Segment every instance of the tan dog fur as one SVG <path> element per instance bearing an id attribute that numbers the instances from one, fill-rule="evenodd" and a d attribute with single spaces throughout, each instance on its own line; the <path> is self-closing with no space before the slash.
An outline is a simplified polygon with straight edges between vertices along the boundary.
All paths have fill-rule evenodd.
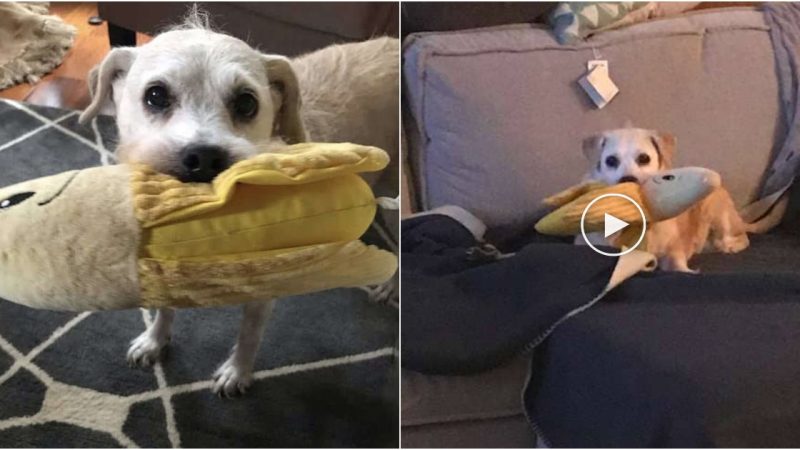
<path id="1" fill-rule="evenodd" d="M 675 218 L 648 225 L 646 250 L 658 256 L 660 269 L 687 272 L 697 272 L 689 267 L 688 263 L 692 256 L 702 251 L 710 239 L 713 248 L 724 253 L 736 253 L 748 247 L 747 226 L 742 220 L 727 190 L 721 186 L 696 205 Z M 640 183 L 656 171 L 672 169 L 676 148 L 676 139 L 670 134 L 657 131 L 628 127 L 604 132 L 586 139 L 584 143 L 584 153 L 593 165 L 587 178 L 612 184 L 618 182 L 624 177 L 635 177 Z M 611 168 L 607 163 L 610 157 L 616 158 L 617 166 Z"/>

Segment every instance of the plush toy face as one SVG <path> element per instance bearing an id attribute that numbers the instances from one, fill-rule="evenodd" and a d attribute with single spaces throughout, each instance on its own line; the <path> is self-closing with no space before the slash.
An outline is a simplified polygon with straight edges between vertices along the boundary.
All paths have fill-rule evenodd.
<path id="1" fill-rule="evenodd" d="M 676 216 L 700 200 L 704 198 L 721 185 L 720 176 L 715 172 L 707 169 L 695 167 L 688 167 L 660 172 L 649 178 L 642 186 L 643 195 L 647 202 L 648 210 L 656 221 Z"/>
<path id="2" fill-rule="evenodd" d="M 48 177 L 33 180 L 2 189 L 0 189 L 0 210 L 4 214 L 8 215 L 12 209 L 18 214 L 31 214 L 55 200 L 67 189 L 79 171 L 72 171 Z"/>
<path id="3" fill-rule="evenodd" d="M 126 166 L 115 166 L 74 171 L 37 179 L 0 189 L 0 297 L 13 300 L 22 299 L 31 306 L 47 308 L 56 297 L 66 310 L 74 303 L 88 303 L 92 309 L 106 309 L 136 298 L 138 294 L 136 271 L 137 248 L 139 243 L 139 228 L 133 216 L 128 178 L 131 174 Z"/>

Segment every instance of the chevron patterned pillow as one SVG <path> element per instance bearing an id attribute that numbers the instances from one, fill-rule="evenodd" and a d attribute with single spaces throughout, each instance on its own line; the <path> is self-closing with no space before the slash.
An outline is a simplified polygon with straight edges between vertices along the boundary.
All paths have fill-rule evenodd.
<path id="1" fill-rule="evenodd" d="M 595 32 L 603 29 L 612 28 L 616 23 L 624 20 L 627 15 L 633 11 L 646 7 L 653 3 L 647 2 L 563 2 L 549 15 L 549 22 L 559 43 L 564 44 L 576 44 Z"/>

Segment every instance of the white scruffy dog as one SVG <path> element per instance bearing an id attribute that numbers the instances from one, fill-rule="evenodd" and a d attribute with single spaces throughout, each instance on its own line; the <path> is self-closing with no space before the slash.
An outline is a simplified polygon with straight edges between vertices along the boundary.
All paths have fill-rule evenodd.
<path id="1" fill-rule="evenodd" d="M 379 38 L 364 42 L 332 46 L 291 60 L 281 56 L 260 53 L 239 39 L 212 31 L 204 17 L 194 12 L 185 24 L 160 35 L 142 47 L 113 49 L 90 75 L 91 103 L 80 118 L 85 123 L 103 110 L 114 110 L 119 130 L 118 159 L 122 162 L 141 162 L 186 181 L 207 182 L 236 161 L 281 145 L 306 141 L 351 142 L 384 148 L 396 162 L 399 137 L 398 125 L 399 107 L 399 41 L 392 38 Z M 254 360 L 274 302 L 266 301 L 245 304 L 238 340 L 231 355 L 214 374 L 213 391 L 226 397 L 244 392 L 251 382 Z M 151 327 L 133 341 L 127 355 L 130 364 L 149 366 L 157 360 L 170 339 L 174 309 L 160 309 Z"/>

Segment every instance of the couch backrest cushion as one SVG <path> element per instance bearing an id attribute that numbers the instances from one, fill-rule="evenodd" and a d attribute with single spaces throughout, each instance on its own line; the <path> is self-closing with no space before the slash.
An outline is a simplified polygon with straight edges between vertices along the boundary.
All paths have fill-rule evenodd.
<path id="1" fill-rule="evenodd" d="M 717 170 L 739 206 L 753 200 L 775 146 L 785 135 L 769 30 L 760 11 L 749 8 L 733 8 L 724 10 L 698 12 L 601 33 L 586 42 L 572 46 L 559 46 L 546 28 L 528 24 L 452 32 L 416 34 L 406 39 L 404 51 L 404 82 L 406 101 L 414 122 L 410 126 L 417 137 L 409 140 L 415 187 L 424 209 L 452 203 L 466 208 L 485 220 L 490 226 L 531 221 L 542 213 L 541 198 L 579 182 L 588 168 L 580 148 L 583 138 L 603 130 L 622 127 L 628 119 L 637 127 L 669 131 L 677 137 L 676 166 L 695 165 Z M 610 74 L 621 92 L 605 109 L 597 110 L 576 83 L 596 54 L 609 61 Z"/>

